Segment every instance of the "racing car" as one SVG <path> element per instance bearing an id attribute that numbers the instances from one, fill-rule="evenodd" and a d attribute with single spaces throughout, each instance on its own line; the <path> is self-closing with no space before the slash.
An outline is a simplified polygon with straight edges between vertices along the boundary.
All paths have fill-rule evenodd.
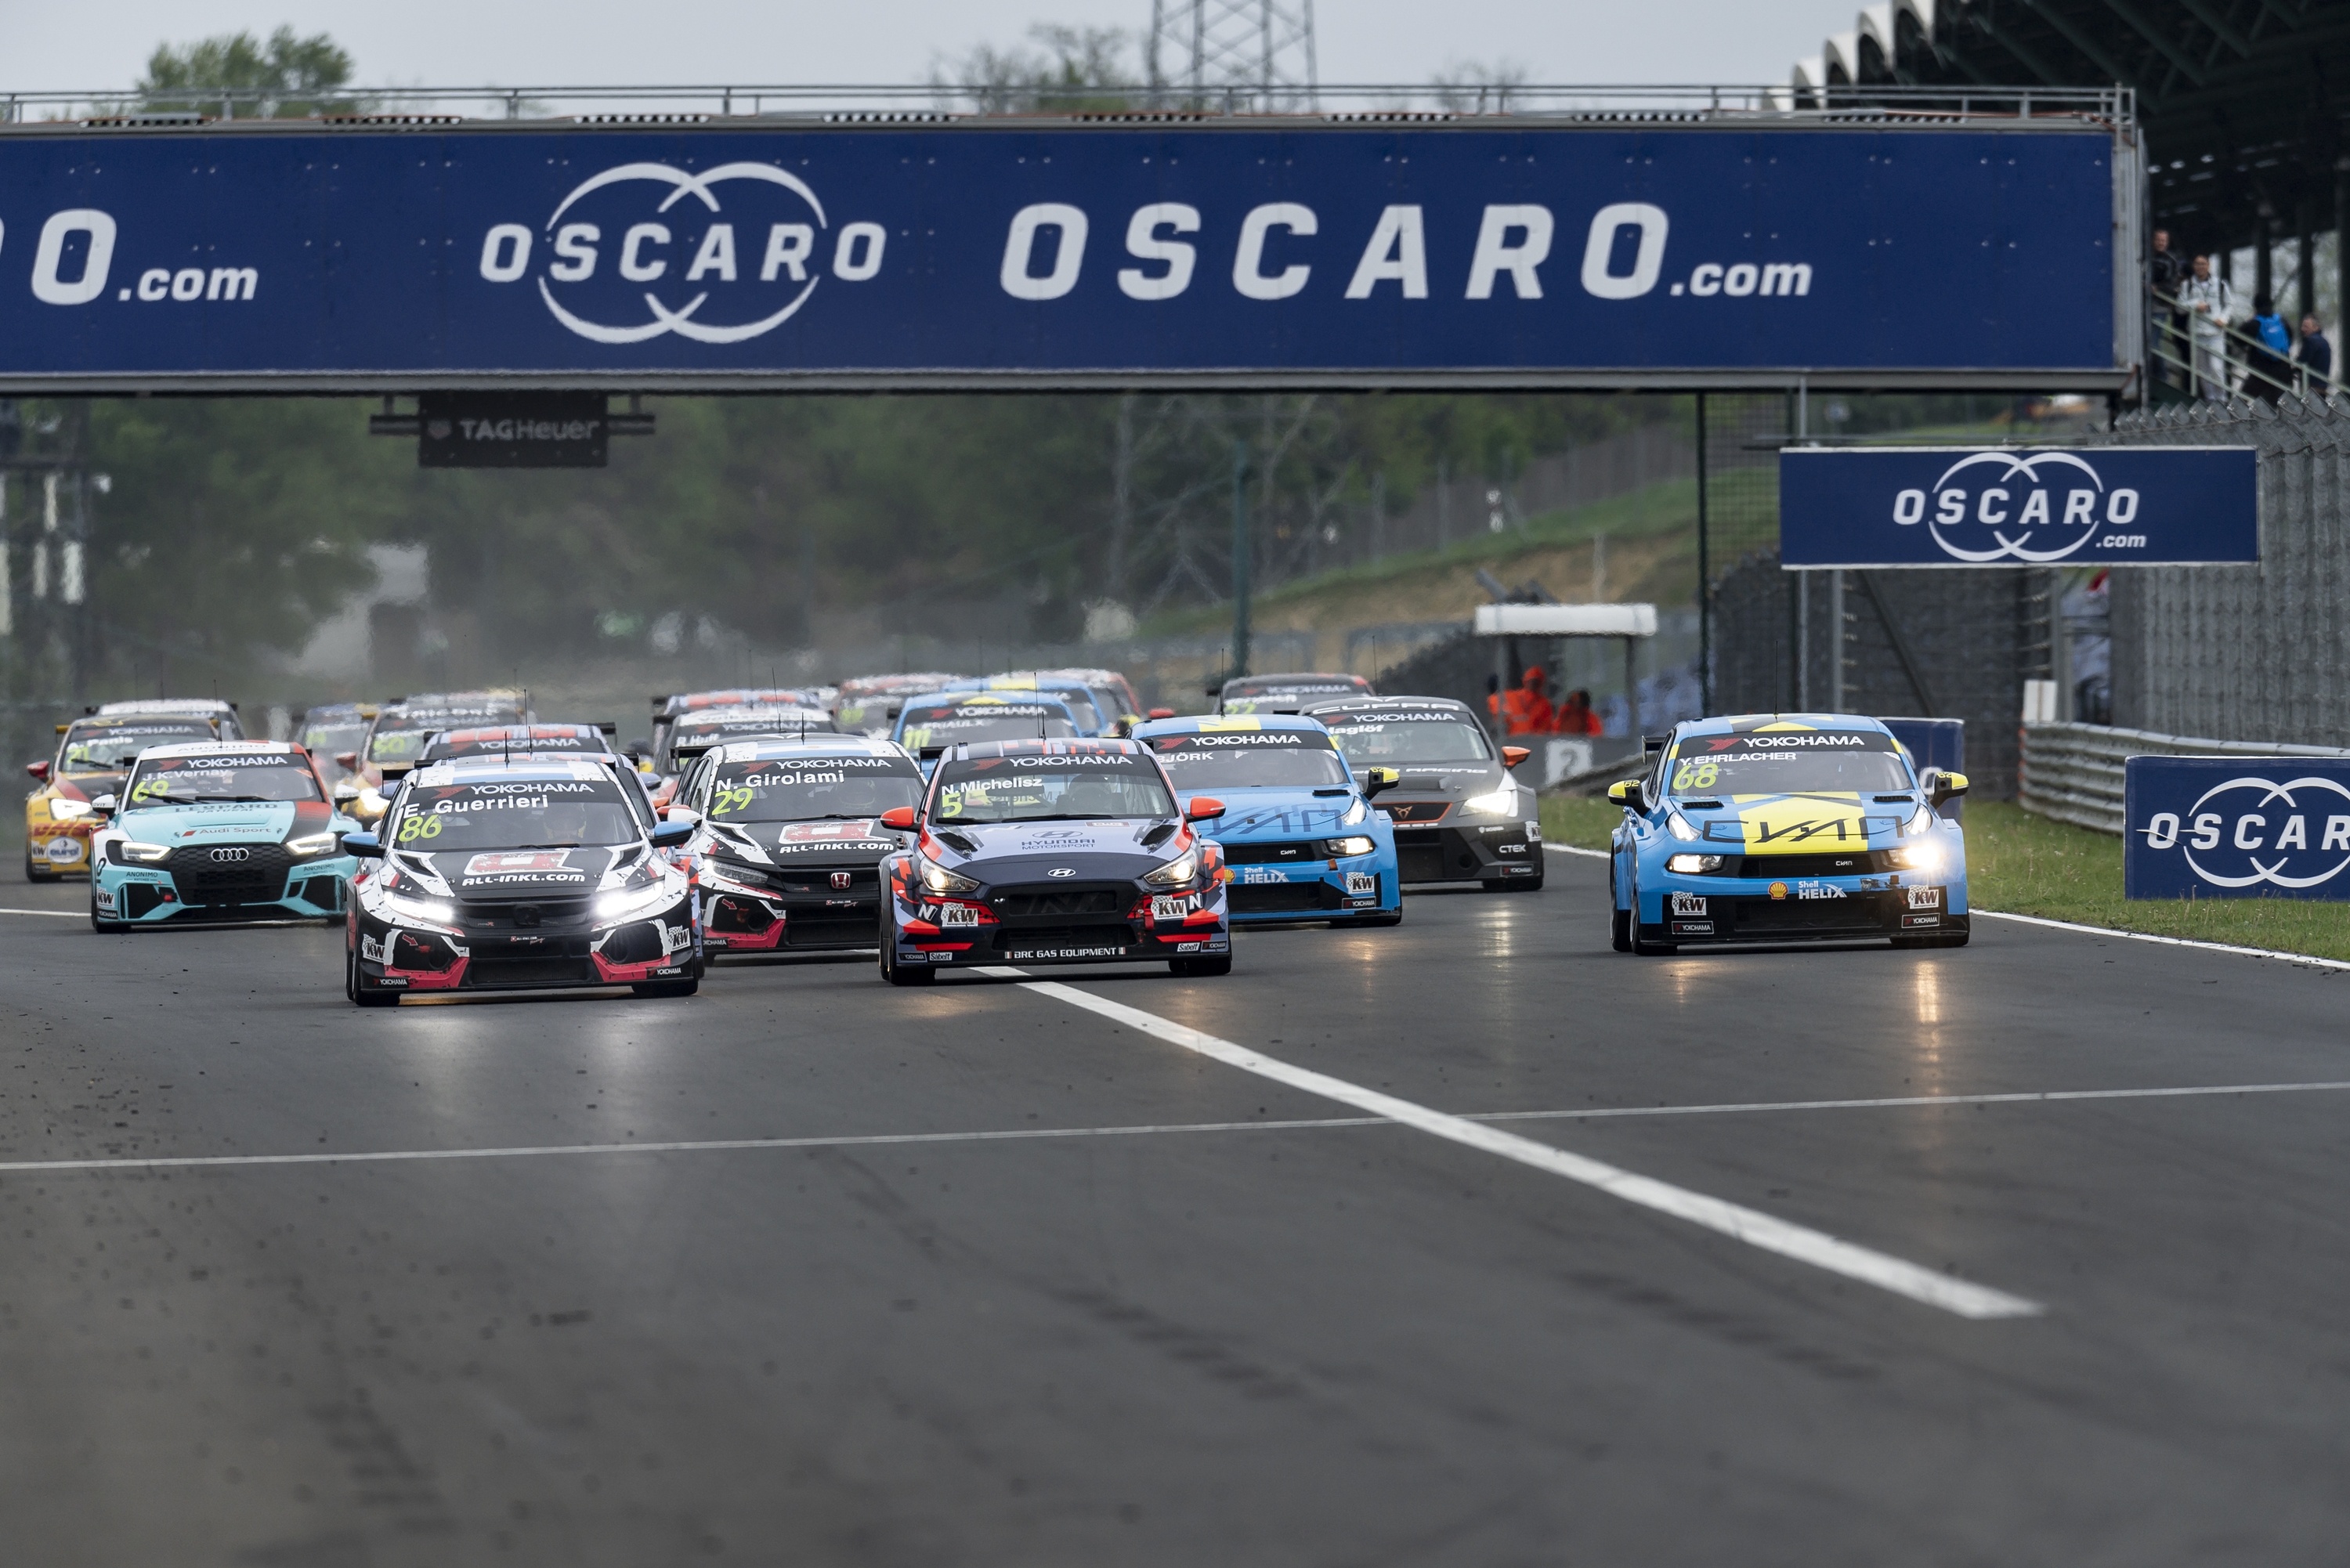
<path id="1" fill-rule="evenodd" d="M 1367 697 L 1310 707 L 1305 714 L 1328 727 L 1337 745 L 1356 770 L 1381 767 L 1399 770 L 1399 784 L 1378 805 L 1394 826 L 1398 855 L 1405 886 L 1482 887 L 1489 891 L 1534 891 L 1544 886 L 1544 867 L 1536 791 L 1516 782 L 1511 772 L 1530 754 L 1524 748 L 1503 745 L 1498 757 L 1483 726 L 1467 705 L 1446 698 Z"/>
<path id="2" fill-rule="evenodd" d="M 973 691 L 1006 694 L 1034 693 L 1060 701 L 1068 710 L 1081 735 L 1092 736 L 1124 732 L 1127 717 L 1118 711 L 1117 700 L 1106 691 L 1097 691 L 1082 677 L 1029 673 L 1016 673 L 971 679 L 950 685 L 948 691 Z"/>
<path id="3" fill-rule="evenodd" d="M 99 932 L 211 919 L 251 920 L 289 917 L 339 919 L 347 909 L 346 886 L 357 865 L 338 840 L 359 824 L 333 810 L 325 782 L 304 748 L 286 742 L 201 741 L 151 746 L 140 752 L 120 794 L 102 794 L 93 803 L 105 823 L 93 837 L 90 922 Z"/>
<path id="4" fill-rule="evenodd" d="M 345 789 L 345 781 L 356 778 L 357 753 L 365 748 L 369 723 L 380 711 L 374 703 L 340 703 L 315 706 L 303 713 L 295 737 L 307 751 L 337 799 L 354 797 L 362 784 L 355 781 Z M 347 768 L 339 759 L 346 753 L 351 754 L 353 766 Z"/>
<path id="5" fill-rule="evenodd" d="M 1078 722 L 1065 701 L 1041 694 L 999 693 L 964 691 L 934 693 L 906 699 L 890 738 L 920 762 L 926 778 L 935 759 L 951 745 L 998 741 L 1074 737 L 1079 733 Z"/>
<path id="6" fill-rule="evenodd" d="M 1303 711 L 1316 704 L 1376 694 L 1371 682 L 1354 674 L 1306 672 L 1236 677 L 1211 689 L 1209 695 L 1216 697 L 1218 713 L 1291 713 Z"/>
<path id="7" fill-rule="evenodd" d="M 902 847 L 899 836 L 879 825 L 884 812 L 918 805 L 923 789 L 920 772 L 899 746 L 862 735 L 730 742 L 709 750 L 685 775 L 670 819 L 692 821 L 699 830 L 692 845 L 706 949 L 733 954 L 871 950 L 876 942 L 881 857 Z"/>
<path id="8" fill-rule="evenodd" d="M 517 691 L 485 691 L 467 692 L 413 694 L 383 705 L 370 722 L 365 744 L 357 753 L 339 754 L 333 760 L 352 773 L 337 785 L 337 802 L 349 815 L 364 823 L 380 819 L 390 803 L 390 786 L 413 766 L 430 735 L 449 727 L 530 721 L 527 695 Z"/>
<path id="9" fill-rule="evenodd" d="M 1652 742 L 1652 763 L 1642 777 L 1612 785 L 1607 796 L 1625 809 L 1611 840 L 1612 944 L 1617 951 L 1666 952 L 1691 944 L 1886 939 L 1904 947 L 1964 947 L 1970 932 L 1963 829 L 1939 808 L 1968 791 L 1965 775 L 1931 767 L 1918 770 L 1885 725 L 1869 718 L 1837 714 L 1767 714 L 1685 722 Z"/>
<path id="10" fill-rule="evenodd" d="M 678 770 L 670 748 L 679 720 L 687 715 L 720 709 L 766 708 L 819 709 L 829 714 L 830 705 L 820 690 L 773 687 L 717 690 L 652 697 L 650 751 L 653 771 L 665 777 L 674 777 Z"/>
<path id="11" fill-rule="evenodd" d="M 131 763 L 147 747 L 181 742 L 238 738 L 232 725 L 211 711 L 172 711 L 167 702 L 158 713 L 101 712 L 57 727 L 58 741 L 53 759 L 27 763 L 26 771 L 40 785 L 26 796 L 26 875 L 28 881 L 54 881 L 65 875 L 88 872 L 91 867 L 89 843 L 100 818 L 92 803 L 100 796 L 118 794 Z"/>
<path id="12" fill-rule="evenodd" d="M 948 673 L 902 673 L 853 678 L 841 683 L 831 710 L 842 732 L 885 739 L 891 734 L 905 698 L 943 691 L 964 678 Z"/>
<path id="13" fill-rule="evenodd" d="M 1232 966 L 1222 852 L 1191 824 L 1222 816 L 1223 805 L 1209 796 L 1194 796 L 1179 809 L 1175 790 L 1149 748 L 1132 740 L 1068 738 L 956 744 L 941 753 L 920 805 L 883 813 L 883 826 L 918 834 L 915 845 L 884 858 L 879 937 L 881 975 L 893 985 L 927 984 L 941 968 L 962 965 L 1166 961 L 1176 975 L 1223 975 Z"/>
<path id="14" fill-rule="evenodd" d="M 641 996 L 691 996 L 702 972 L 702 955 L 691 880 L 660 852 L 691 839 L 690 824 L 659 824 L 642 796 L 602 759 L 474 756 L 419 766 L 403 780 L 379 834 L 348 834 L 344 847 L 366 863 L 352 883 L 345 993 L 358 1006 L 391 1006 L 401 994 L 626 985 Z"/>
<path id="15" fill-rule="evenodd" d="M 1151 750 L 1179 791 L 1201 791 L 1226 803 L 1226 814 L 1209 829 L 1231 871 L 1226 891 L 1230 919 L 1235 924 L 1326 919 L 1335 925 L 1393 926 L 1402 919 L 1400 877 L 1392 826 L 1368 801 L 1398 780 L 1392 769 L 1373 769 L 1359 784 L 1326 728 L 1315 720 L 1287 715 L 1175 718 L 1141 724 L 1133 737 Z"/>

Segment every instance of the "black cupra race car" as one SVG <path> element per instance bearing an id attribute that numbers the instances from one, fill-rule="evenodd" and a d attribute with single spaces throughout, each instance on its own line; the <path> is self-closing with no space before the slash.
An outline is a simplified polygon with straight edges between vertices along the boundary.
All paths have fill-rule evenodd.
<path id="1" fill-rule="evenodd" d="M 346 835 L 342 844 L 364 867 L 352 884 L 346 976 L 348 998 L 360 1006 L 389 1006 L 407 993 L 628 985 L 639 995 L 688 996 L 697 989 L 703 961 L 691 879 L 659 851 L 691 839 L 690 824 L 658 825 L 642 792 L 601 762 L 575 758 L 504 760 L 494 755 L 434 763 L 410 773 L 385 815 L 383 835 Z"/>
<path id="2" fill-rule="evenodd" d="M 1376 803 L 1391 823 L 1404 886 L 1481 888 L 1488 891 L 1535 891 L 1545 879 L 1537 792 L 1518 783 L 1510 771 L 1529 755 L 1524 748 L 1503 745 L 1497 752 L 1484 726 L 1466 705 L 1448 698 L 1368 697 L 1308 706 L 1304 714 L 1323 723 L 1357 774 L 1374 766 L 1399 769 L 1401 782 Z"/>
<path id="3" fill-rule="evenodd" d="M 915 846 L 884 859 L 879 940 L 882 976 L 895 985 L 927 983 L 945 966 L 1165 961 L 1177 975 L 1222 975 L 1232 967 L 1223 861 L 1217 845 L 1190 826 L 1222 815 L 1221 802 L 1197 795 L 1181 805 L 1161 765 L 1143 744 L 1121 738 L 1067 738 L 955 744 L 940 753 L 920 807 L 885 812 L 881 826 L 919 834 Z"/>

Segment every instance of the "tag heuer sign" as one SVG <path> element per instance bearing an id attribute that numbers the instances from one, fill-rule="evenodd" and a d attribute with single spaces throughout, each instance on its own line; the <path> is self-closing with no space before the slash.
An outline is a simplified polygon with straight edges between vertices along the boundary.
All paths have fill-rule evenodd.
<path id="1" fill-rule="evenodd" d="M 446 468 L 558 468 L 606 466 L 609 430 L 604 393 L 548 392 L 483 393 L 421 393 L 418 411 L 419 466 Z"/>

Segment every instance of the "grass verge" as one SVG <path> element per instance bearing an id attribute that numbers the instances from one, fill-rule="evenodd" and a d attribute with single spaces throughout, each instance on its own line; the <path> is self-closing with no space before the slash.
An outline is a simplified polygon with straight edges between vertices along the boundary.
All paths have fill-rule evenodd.
<path id="1" fill-rule="evenodd" d="M 2283 898 L 2125 900 L 2121 839 L 2033 815 L 2010 804 L 1970 803 L 1966 814 L 1970 901 L 1980 908 L 2119 929 L 2350 961 L 2350 905 Z M 1583 848 L 1604 849 L 1621 808 L 1592 798 L 1546 797 L 1541 805 L 1545 839 Z"/>

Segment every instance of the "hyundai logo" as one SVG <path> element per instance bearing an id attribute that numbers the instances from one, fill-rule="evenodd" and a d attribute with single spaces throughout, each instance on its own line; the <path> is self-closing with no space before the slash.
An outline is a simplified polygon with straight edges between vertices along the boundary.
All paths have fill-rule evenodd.
<path id="1" fill-rule="evenodd" d="M 213 847 L 209 852 L 211 859 L 216 863 L 244 862 L 250 859 L 252 852 L 248 846 Z"/>
<path id="2" fill-rule="evenodd" d="M 834 871 L 830 877 L 831 886 L 837 889 L 847 889 L 852 886 L 852 874 L 847 871 Z"/>
<path id="3" fill-rule="evenodd" d="M 1074 867 L 1055 867 L 1048 872 L 1049 877 L 1056 878 L 1072 877 L 1076 874 Z"/>

